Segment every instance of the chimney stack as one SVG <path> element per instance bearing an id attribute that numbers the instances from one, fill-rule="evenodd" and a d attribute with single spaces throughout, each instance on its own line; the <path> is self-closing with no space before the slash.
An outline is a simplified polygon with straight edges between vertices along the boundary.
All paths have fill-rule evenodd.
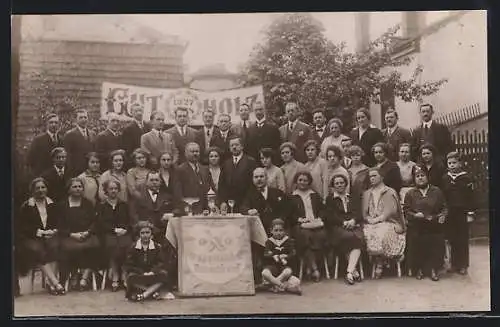
<path id="1" fill-rule="evenodd" d="M 403 12 L 402 32 L 402 36 L 406 38 L 412 38 L 419 35 L 423 28 L 425 23 L 424 21 L 425 17 L 423 13 L 418 11 L 409 11 L 407 12 Z"/>
<path id="2" fill-rule="evenodd" d="M 356 43 L 356 52 L 362 52 L 366 50 L 370 41 L 370 12 L 357 12 L 355 18 Z"/>

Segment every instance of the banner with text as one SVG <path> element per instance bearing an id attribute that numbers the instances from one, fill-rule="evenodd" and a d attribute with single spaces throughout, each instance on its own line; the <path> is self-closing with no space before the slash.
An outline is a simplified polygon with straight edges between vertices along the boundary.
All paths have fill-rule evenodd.
<path id="1" fill-rule="evenodd" d="M 151 112 L 160 111 L 165 113 L 165 123 L 170 124 L 176 123 L 174 117 L 176 107 L 187 107 L 189 113 L 190 125 L 203 125 L 202 118 L 202 112 L 210 108 L 215 111 L 216 119 L 218 114 L 225 113 L 231 116 L 232 122 L 236 123 L 240 121 L 238 110 L 241 104 L 246 103 L 250 104 L 250 119 L 255 121 L 255 117 L 252 111 L 253 104 L 257 101 L 264 103 L 263 89 L 262 86 L 257 86 L 219 91 L 202 91 L 185 88 L 167 89 L 151 88 L 105 82 L 102 85 L 102 95 L 101 118 L 105 119 L 108 113 L 113 112 L 118 114 L 124 120 L 132 120 L 131 105 L 137 103 L 141 104 L 144 109 L 144 120 L 149 121 Z"/>

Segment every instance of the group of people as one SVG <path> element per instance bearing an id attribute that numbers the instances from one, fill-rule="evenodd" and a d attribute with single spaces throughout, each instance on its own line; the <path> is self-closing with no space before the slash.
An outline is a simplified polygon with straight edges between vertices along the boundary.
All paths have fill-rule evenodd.
<path id="1" fill-rule="evenodd" d="M 47 131 L 34 139 L 28 153 L 28 164 L 33 176 L 26 199 L 15 216 L 17 266 L 41 269 L 47 278 L 49 293 L 56 295 L 65 294 L 64 281 L 69 280 L 73 288 L 88 289 L 91 272 L 104 267 L 110 269 L 111 288 L 114 292 L 124 287 L 127 298 L 134 301 L 160 297 L 160 290 L 165 289 L 167 298 L 175 298 L 171 292 L 177 286 L 177 251 L 164 237 L 169 218 L 186 215 L 186 197 L 199 199 L 190 209 L 197 215 L 208 211 L 207 193 L 214 192 L 220 210 L 226 210 L 229 202 L 234 212 L 259 217 L 269 237 L 264 249 L 253 243 L 252 252 L 256 283 L 277 292 L 288 291 L 301 294 L 297 273 L 299 262 L 305 262 L 305 277 L 320 282 L 321 276 L 318 261 L 335 253 L 346 261 L 345 280 L 350 286 L 361 279 L 357 266 L 363 252 L 373 259 L 376 278 L 380 278 L 388 261 L 405 259 L 407 265 L 419 280 L 426 275 L 437 282 L 444 257 L 445 238 L 451 243 L 451 262 L 454 270 L 466 275 L 468 266 L 468 224 L 473 218 L 475 208 L 471 177 L 463 170 L 460 154 L 455 151 L 447 127 L 432 120 L 433 108 L 427 104 L 420 107 L 422 123 L 413 133 L 397 125 L 398 113 L 390 108 L 385 114 L 386 129 L 381 130 L 370 124 L 370 112 L 362 107 L 356 111 L 357 127 L 347 135 L 342 133 L 343 123 L 336 117 L 327 123 L 325 113 L 319 109 L 313 112 L 313 127 L 301 121 L 299 107 L 294 101 L 286 104 L 287 123 L 280 127 L 266 119 L 263 103 L 258 102 L 252 107 L 243 103 L 239 109 L 240 123 L 232 124 L 230 115 L 218 114 L 218 125 L 214 124 L 215 111 L 203 111 L 204 126 L 198 130 L 188 127 L 188 109 L 180 107 L 175 110 L 176 125 L 164 131 L 165 115 L 158 111 L 153 112 L 148 123 L 143 121 L 143 107 L 134 104 L 131 109 L 134 120 L 119 133 L 119 116 L 109 113 L 107 129 L 95 136 L 88 128 L 88 114 L 84 109 L 76 111 L 76 126 L 64 135 L 59 135 L 59 118 L 55 113 L 46 117 Z M 249 121 L 251 109 L 255 115 L 256 122 Z"/>

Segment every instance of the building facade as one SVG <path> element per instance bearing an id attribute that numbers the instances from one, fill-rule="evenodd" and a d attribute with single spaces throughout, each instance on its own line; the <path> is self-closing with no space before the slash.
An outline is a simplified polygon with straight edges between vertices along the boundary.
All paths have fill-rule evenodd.
<path id="1" fill-rule="evenodd" d="M 400 23 L 402 27 L 398 35 L 403 42 L 395 56 L 410 56 L 414 58 L 410 65 L 396 68 L 401 72 L 404 79 L 410 79 L 418 64 L 423 66 L 423 71 L 418 78 L 419 83 L 429 80 L 438 80 L 444 78 L 448 80 L 437 93 L 428 97 L 424 97 L 423 102 L 430 103 L 434 106 L 436 118 L 478 103 L 481 112 L 488 112 L 487 61 L 486 11 L 450 11 L 448 12 L 404 12 L 387 16 L 376 13 L 359 15 L 357 19 L 357 30 L 358 50 L 369 40 L 372 40 L 395 23 Z M 400 124 L 405 127 L 412 128 L 419 122 L 418 102 L 408 103 L 394 97 L 390 90 L 382 90 L 382 102 L 390 103 L 394 105 L 400 116 Z M 371 104 L 371 108 L 374 125 L 383 126 L 384 105 Z M 377 30 L 378 34 L 374 34 L 373 30 Z"/>

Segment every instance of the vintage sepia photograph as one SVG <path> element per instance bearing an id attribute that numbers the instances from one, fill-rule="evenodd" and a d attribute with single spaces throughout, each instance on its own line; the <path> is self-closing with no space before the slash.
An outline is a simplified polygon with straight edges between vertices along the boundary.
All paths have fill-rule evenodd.
<path id="1" fill-rule="evenodd" d="M 226 315 L 320 314 L 490 312 L 490 246 L 489 223 L 487 12 L 479 10 L 452 11 L 301 12 L 190 14 L 103 14 L 11 15 L 13 214 L 13 318 L 73 316 Z"/>

